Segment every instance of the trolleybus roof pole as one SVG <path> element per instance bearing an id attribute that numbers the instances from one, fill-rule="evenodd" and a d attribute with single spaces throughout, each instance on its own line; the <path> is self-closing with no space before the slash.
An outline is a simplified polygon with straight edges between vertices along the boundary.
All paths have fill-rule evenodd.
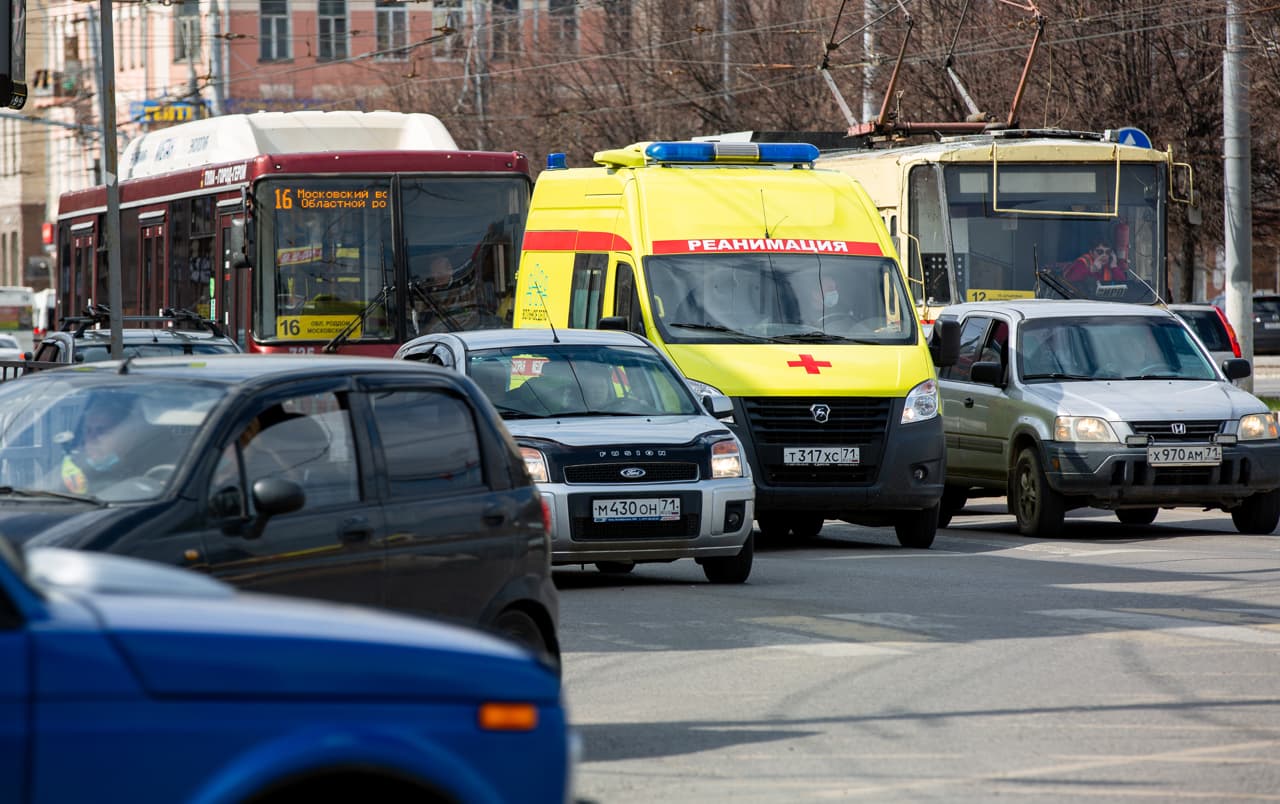
<path id="1" fill-rule="evenodd" d="M 111 0 L 101 0 L 100 23 L 100 60 L 99 91 L 102 135 L 101 140 L 103 172 L 106 193 L 107 207 L 102 236 L 106 248 L 111 358 L 123 359 L 121 258 L 120 235 L 120 195 L 118 179 L 112 9 Z"/>

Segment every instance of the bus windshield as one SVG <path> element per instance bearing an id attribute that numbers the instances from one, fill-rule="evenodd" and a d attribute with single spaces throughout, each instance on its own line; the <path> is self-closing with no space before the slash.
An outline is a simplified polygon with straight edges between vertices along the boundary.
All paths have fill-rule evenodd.
<path id="1" fill-rule="evenodd" d="M 922 165 L 910 172 L 909 250 L 912 277 L 924 285 L 923 302 L 933 306 L 957 302 L 1032 297 L 1079 297 L 1149 303 L 1164 295 L 1165 244 L 1163 226 L 1166 193 L 1162 166 L 1150 163 L 1000 164 Z"/>
<path id="2" fill-rule="evenodd" d="M 258 253 L 256 336 L 265 342 L 327 341 L 347 329 L 349 341 L 397 342 L 425 333 L 510 325 L 518 244 L 530 190 L 524 177 L 426 176 L 349 176 L 265 179 L 256 189 Z"/>
<path id="3" fill-rule="evenodd" d="M 914 309 L 896 263 L 881 257 L 836 256 L 808 254 L 651 255 L 644 262 L 654 319 L 665 343 L 709 343 L 843 341 L 902 344 L 914 342 L 916 334 Z"/>

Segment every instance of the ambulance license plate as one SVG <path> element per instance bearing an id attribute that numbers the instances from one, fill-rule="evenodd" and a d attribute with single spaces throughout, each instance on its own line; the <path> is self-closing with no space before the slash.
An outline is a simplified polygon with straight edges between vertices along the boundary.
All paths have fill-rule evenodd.
<path id="1" fill-rule="evenodd" d="M 783 449 L 783 460 L 785 465 L 804 465 L 813 466 L 832 465 L 855 466 L 860 464 L 860 452 L 858 447 L 816 447 L 791 447 Z"/>
<path id="2" fill-rule="evenodd" d="M 1209 466 L 1221 464 L 1221 445 L 1214 444 L 1203 445 L 1149 446 L 1147 462 L 1152 466 Z"/>
<path id="3" fill-rule="evenodd" d="M 593 522 L 643 521 L 672 521 L 680 519 L 680 498 L 667 498 L 625 499 L 596 499 L 592 501 Z"/>

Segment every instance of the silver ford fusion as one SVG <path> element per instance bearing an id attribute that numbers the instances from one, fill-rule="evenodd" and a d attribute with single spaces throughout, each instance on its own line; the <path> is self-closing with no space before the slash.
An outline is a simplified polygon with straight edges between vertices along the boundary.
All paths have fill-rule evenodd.
<path id="1" fill-rule="evenodd" d="M 754 486 L 738 439 L 718 417 L 732 412 L 722 398 L 706 397 L 700 405 L 676 367 L 646 339 L 628 332 L 593 330 L 503 329 L 424 335 L 403 345 L 394 357 L 438 364 L 464 372 L 477 383 L 497 409 L 515 439 L 551 513 L 552 560 L 555 565 L 593 563 L 604 572 L 629 572 L 637 563 L 696 558 L 711 583 L 742 583 L 749 577 L 753 555 Z"/>
<path id="2" fill-rule="evenodd" d="M 1250 375 L 1249 361 L 1231 358 L 1218 366 L 1182 320 L 1164 308 L 1106 302 L 1029 300 L 966 304 L 946 308 L 939 317 L 957 320 L 962 328 L 958 363 L 939 372 L 947 450 L 947 478 L 940 514 L 943 526 L 973 496 L 1005 495 L 1022 534 L 1052 537 L 1061 531 L 1066 510 L 1086 506 L 1113 509 L 1121 523 L 1149 524 L 1160 509 L 1184 506 L 1225 509 L 1242 533 L 1272 533 L 1280 521 L 1280 440 L 1276 416 L 1263 402 L 1230 382 Z"/>

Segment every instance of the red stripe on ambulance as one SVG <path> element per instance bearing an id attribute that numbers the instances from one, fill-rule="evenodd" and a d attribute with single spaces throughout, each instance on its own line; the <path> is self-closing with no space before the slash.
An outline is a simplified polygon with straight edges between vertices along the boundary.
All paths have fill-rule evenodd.
<path id="1" fill-rule="evenodd" d="M 540 251 L 592 252 L 630 251 L 630 244 L 623 238 L 613 233 L 570 230 L 556 230 L 552 231 L 525 231 L 521 250 Z"/>
<path id="2" fill-rule="evenodd" d="M 807 253 L 870 256 L 883 256 L 883 252 L 878 243 L 870 242 L 808 239 L 768 238 L 743 238 L 721 239 L 708 238 L 702 239 L 653 241 L 652 248 L 653 254 L 732 253 Z"/>

